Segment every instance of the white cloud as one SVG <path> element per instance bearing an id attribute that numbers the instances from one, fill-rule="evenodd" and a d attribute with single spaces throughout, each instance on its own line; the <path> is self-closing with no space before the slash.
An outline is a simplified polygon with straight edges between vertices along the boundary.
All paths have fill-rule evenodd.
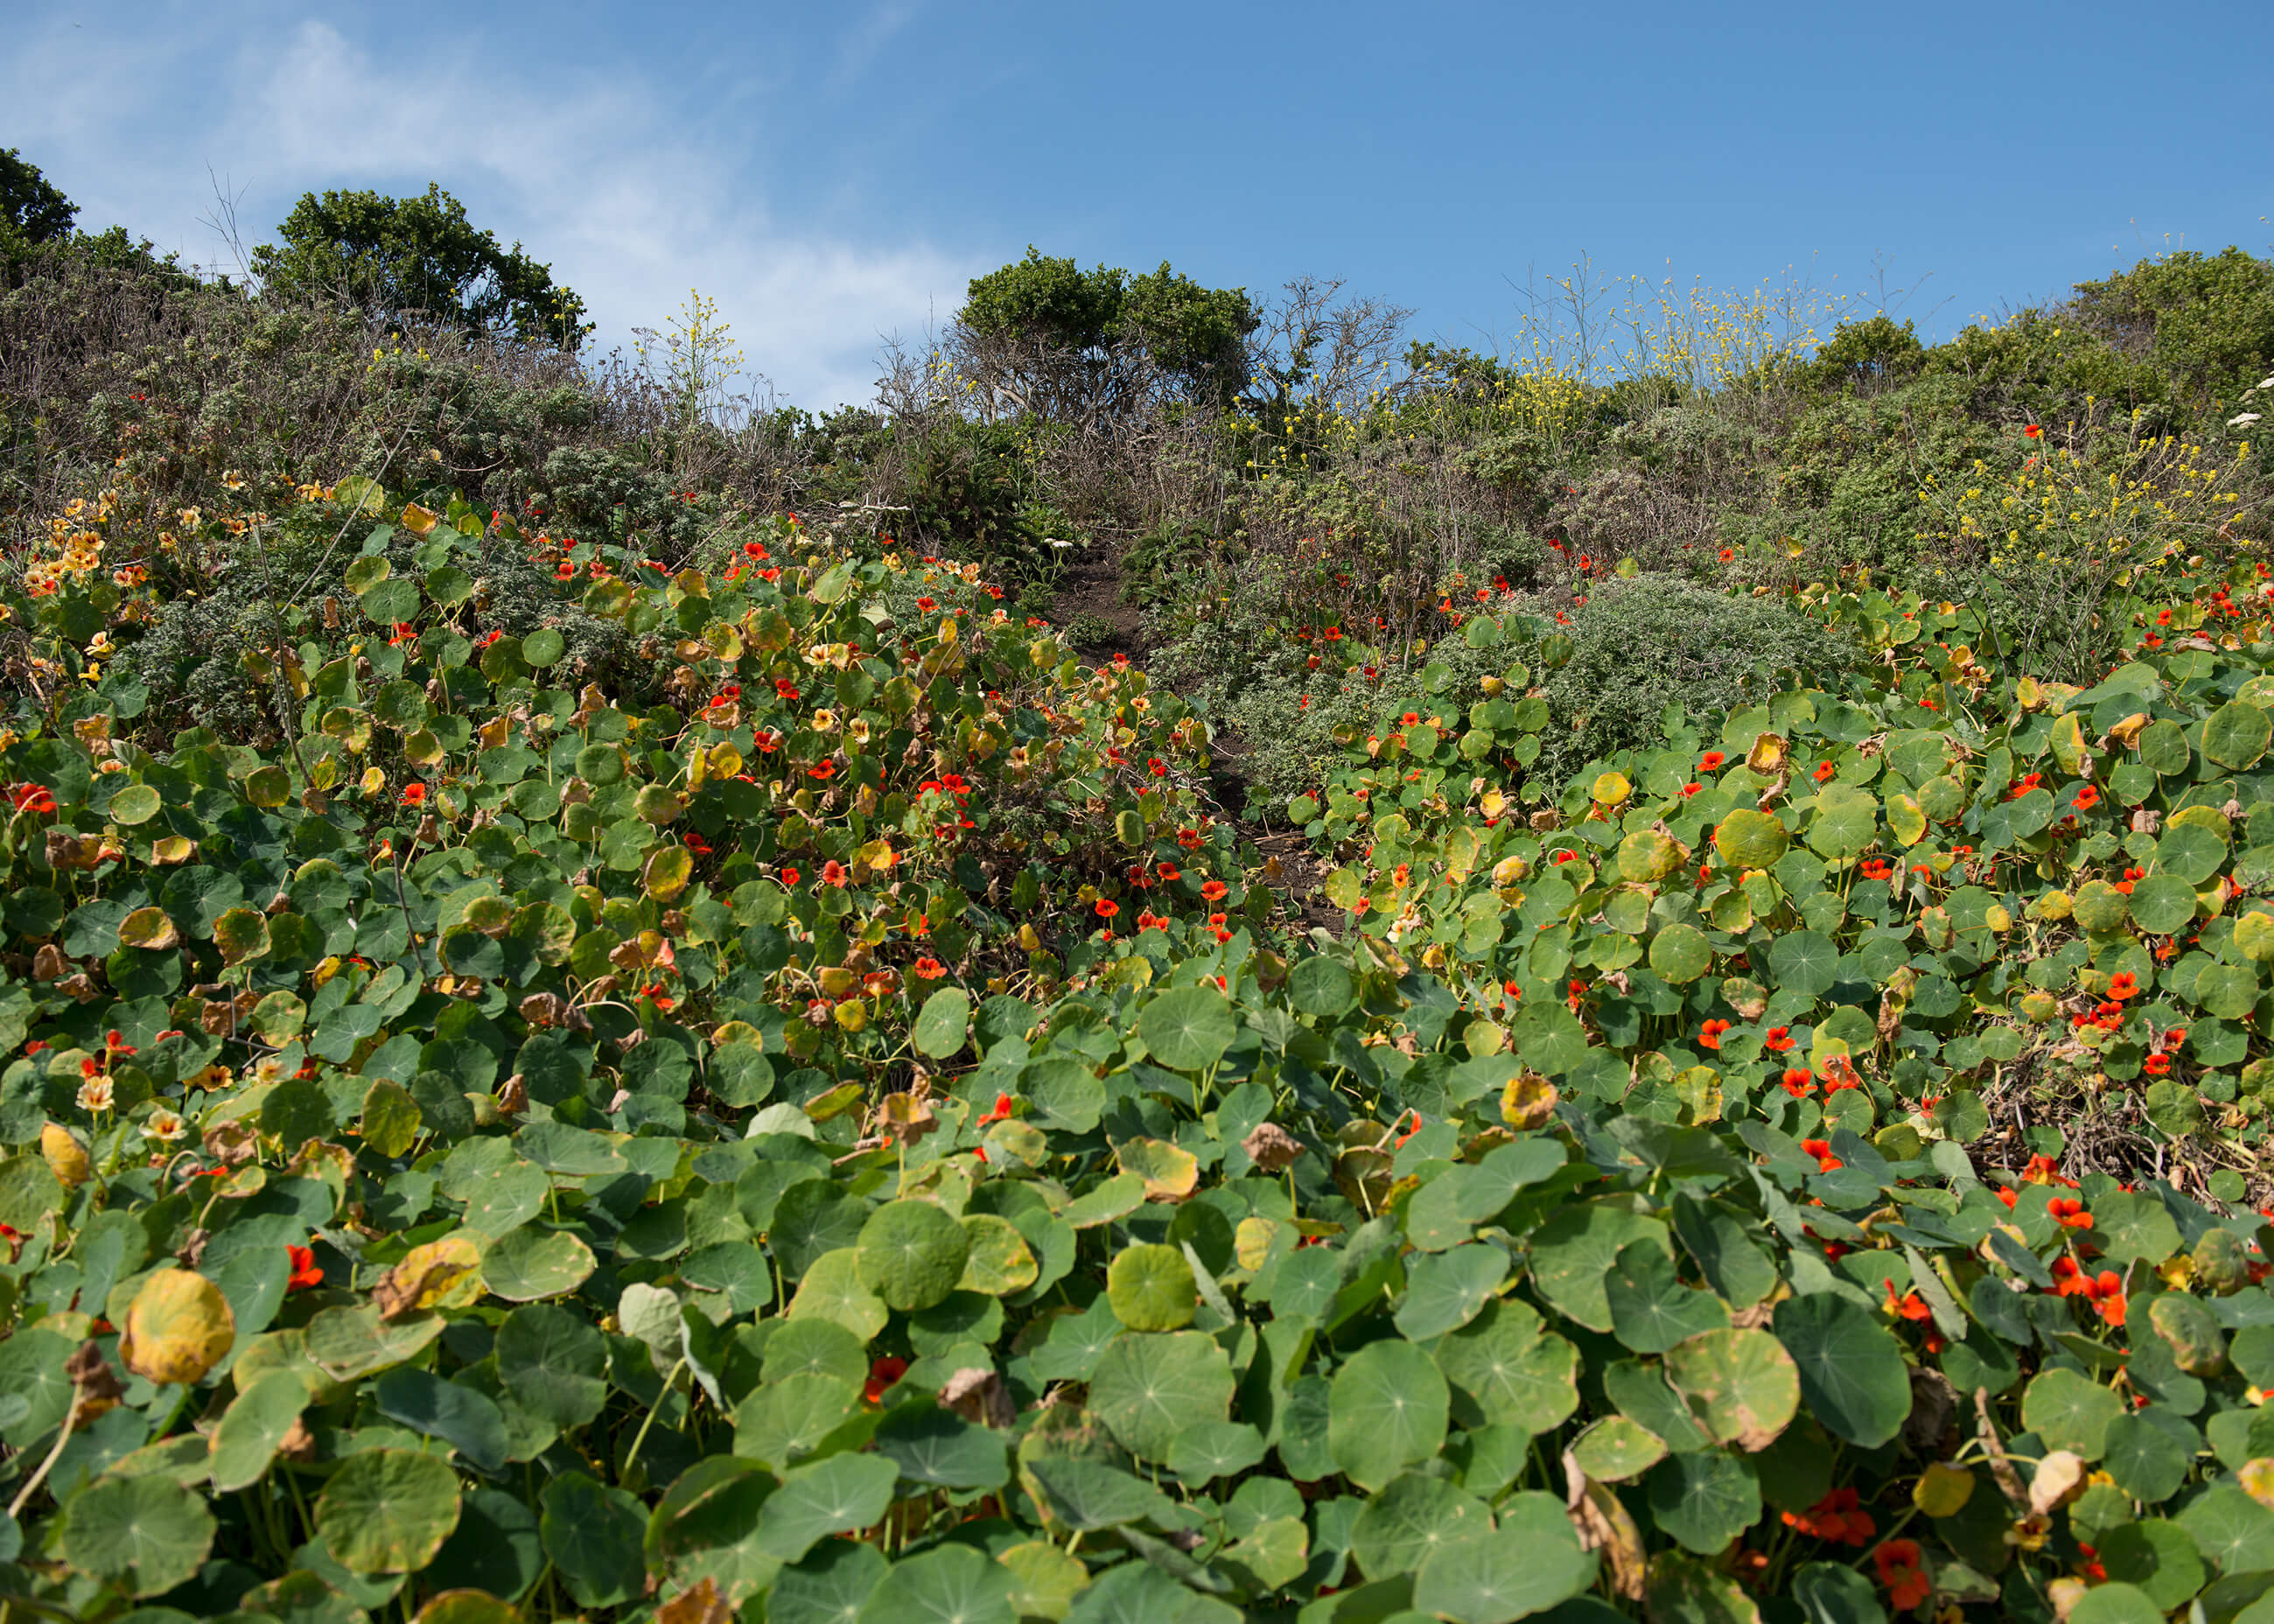
<path id="1" fill-rule="evenodd" d="M 787 399 L 813 408 L 870 397 L 880 335 L 919 335 L 984 264 L 922 244 L 869 244 L 836 231 L 779 221 L 730 153 L 752 140 L 745 114 L 735 134 L 710 130 L 622 68 L 516 80 L 503 53 L 481 51 L 408 72 L 327 22 L 267 18 L 248 4 L 231 27 L 216 27 L 211 9 L 75 29 L 60 21 L 34 31 L 0 84 L 23 117 L 16 140 L 83 205 L 82 225 L 120 221 L 195 259 L 219 259 L 223 250 L 200 217 L 211 207 L 207 168 L 248 189 L 244 211 L 256 240 L 301 192 L 342 186 L 416 191 L 431 177 L 460 197 L 475 222 L 524 245 L 586 299 L 602 346 L 628 342 L 633 327 L 663 327 L 693 287 L 717 301 L 751 368 L 768 376 Z M 907 23 L 911 7 L 884 4 L 844 44 L 839 71 L 855 72 Z M 102 53 L 105 89 L 91 96 L 71 67 Z M 220 56 L 200 45 L 217 37 L 260 41 Z"/>

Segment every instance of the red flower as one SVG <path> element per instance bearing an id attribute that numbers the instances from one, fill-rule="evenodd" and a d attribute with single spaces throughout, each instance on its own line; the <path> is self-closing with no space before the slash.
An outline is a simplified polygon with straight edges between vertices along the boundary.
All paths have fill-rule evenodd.
<path id="1" fill-rule="evenodd" d="M 1118 916 L 1119 910 L 1118 903 L 1110 898 L 1099 898 L 1094 905 L 1094 911 L 1099 918 L 1109 921 Z"/>
<path id="2" fill-rule="evenodd" d="M 1163 882 L 1173 882 L 1180 878 L 1180 870 L 1172 863 L 1163 862 L 1157 865 L 1156 869 L 1157 877 Z"/>
<path id="3" fill-rule="evenodd" d="M 1833 1154 L 1828 1141 L 1820 1138 L 1802 1140 L 1801 1148 L 1804 1154 L 1817 1159 L 1820 1172 L 1827 1173 L 1840 1169 L 1844 1165 L 1841 1160 Z"/>
<path id="4" fill-rule="evenodd" d="M 1794 1046 L 1794 1041 L 1789 1035 L 1789 1028 L 1782 1026 L 1768 1029 L 1764 1041 L 1764 1048 L 1771 1052 L 1781 1053 L 1790 1050 Z"/>
<path id="5" fill-rule="evenodd" d="M 413 783 L 405 786 L 402 793 L 402 803 L 407 807 L 417 808 L 424 805 L 428 793 L 427 786 L 422 783 Z"/>
<path id="6" fill-rule="evenodd" d="M 56 810 L 56 804 L 49 789 L 45 786 L 27 782 L 19 782 L 8 786 L 5 793 L 19 811 L 29 810 L 36 814 L 51 814 Z"/>
<path id="7" fill-rule="evenodd" d="M 1837 769 L 1833 762 L 1826 760 L 1820 763 L 1813 775 L 1815 780 L 1820 783 L 1828 780 L 1835 775 Z"/>
<path id="8" fill-rule="evenodd" d="M 1703 1025 L 1698 1041 L 1701 1047 L 1718 1051 L 1721 1046 L 1721 1037 L 1731 1028 L 1732 1023 L 1727 1019 L 1707 1019 Z"/>
<path id="9" fill-rule="evenodd" d="M 1784 1512 L 1781 1518 L 1785 1524 L 1802 1533 L 1826 1540 L 1861 1548 L 1876 1532 L 1874 1520 L 1869 1512 L 1860 1507 L 1858 1492 L 1851 1487 L 1835 1488 L 1803 1513 Z"/>
<path id="10" fill-rule="evenodd" d="M 936 958 L 927 955 L 918 958 L 913 967 L 913 973 L 919 979 L 930 981 L 943 979 L 946 974 L 945 968 Z"/>
<path id="11" fill-rule="evenodd" d="M 849 874 L 841 862 L 835 860 L 829 860 L 824 863 L 821 876 L 822 883 L 835 888 L 844 888 L 848 882 Z"/>
<path id="12" fill-rule="evenodd" d="M 2088 1229 L 2093 1228 L 2093 1220 L 2080 1200 L 2071 1198 L 2055 1198 L 2048 1203 L 2048 1212 L 2064 1229 Z"/>
<path id="13" fill-rule="evenodd" d="M 290 1273 L 288 1279 L 288 1291 L 297 1291 L 320 1286 L 323 1283 L 323 1272 L 316 1263 L 312 1251 L 310 1247 L 288 1244 L 287 1247 L 290 1266 Z"/>
<path id="14" fill-rule="evenodd" d="M 1710 772 L 1717 770 L 1722 766 L 1728 759 L 1725 753 L 1718 750 L 1707 752 L 1699 758 L 1698 770 L 1702 771 Z"/>
<path id="15" fill-rule="evenodd" d="M 1915 1540 L 1899 1539 L 1884 1542 L 1872 1553 L 1880 1585 L 1889 1592 L 1890 1605 L 1898 1612 L 1910 1611 L 1931 1596 L 1933 1586 L 1920 1567 L 1920 1548 Z"/>
<path id="16" fill-rule="evenodd" d="M 916 606 L 922 611 L 929 613 L 934 610 L 937 607 L 936 601 L 930 597 L 919 597 Z"/>
<path id="17" fill-rule="evenodd" d="M 2022 432 L 2026 438 L 2035 439 L 2042 439 L 2042 430 L 2041 425 L 2032 423 L 2024 426 Z"/>
<path id="18" fill-rule="evenodd" d="M 1200 892 L 1205 900 L 1214 902 L 1221 899 L 1228 894 L 1228 887 L 1222 880 L 1211 879 L 1203 883 Z"/>
<path id="19" fill-rule="evenodd" d="M 2158 1054 L 2147 1056 L 2141 1064 L 2143 1071 L 2148 1076 L 2160 1078 L 2168 1075 L 2172 1064 L 2169 1055 Z"/>
<path id="20" fill-rule="evenodd" d="M 836 770 L 834 760 L 825 760 L 816 766 L 807 769 L 808 776 L 818 780 L 825 780 L 832 777 Z"/>
<path id="21" fill-rule="evenodd" d="M 1814 1086 L 1811 1071 L 1804 1068 L 1788 1068 L 1782 1072 L 1781 1086 L 1794 1098 L 1806 1098 L 1813 1092 Z"/>
<path id="22" fill-rule="evenodd" d="M 1898 1297 L 1893 1280 L 1883 1282 L 1887 1297 L 1890 1312 L 1905 1320 L 1923 1321 L 1931 1318 L 1931 1311 L 1915 1290 Z"/>
<path id="23" fill-rule="evenodd" d="M 908 1367 L 907 1361 L 894 1356 L 884 1356 L 873 1360 L 870 1374 L 864 1385 L 864 1399 L 871 1404 L 880 1402 L 885 1392 L 905 1374 Z"/>
<path id="24" fill-rule="evenodd" d="M 2140 990 L 2135 973 L 2123 972 L 2116 974 L 2112 979 L 2109 993 L 2110 999 L 2120 1002 L 2138 996 Z"/>
<path id="25" fill-rule="evenodd" d="M 1693 796 L 1700 793 L 1703 786 L 1694 781 L 1684 785 L 1680 792 L 1683 797 L 1686 798 Z"/>
<path id="26" fill-rule="evenodd" d="M 980 1125 L 987 1125 L 996 1122 L 1011 1118 L 1013 1114 L 1015 1102 L 1013 1094 L 999 1092 L 992 1110 L 979 1119 Z"/>

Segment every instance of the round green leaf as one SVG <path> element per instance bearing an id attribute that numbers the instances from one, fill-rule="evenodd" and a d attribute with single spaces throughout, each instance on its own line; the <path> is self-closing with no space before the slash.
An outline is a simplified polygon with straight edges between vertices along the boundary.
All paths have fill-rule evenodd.
<path id="1" fill-rule="evenodd" d="M 1671 1348 L 1665 1356 L 1666 1377 L 1716 1440 L 1747 1452 L 1759 1451 L 1775 1440 L 1796 1414 L 1800 1395 L 1799 1373 L 1791 1357 L 1775 1337 L 1760 1329 L 1728 1328 L 1709 1331 Z"/>
<path id="2" fill-rule="evenodd" d="M 1789 846 L 1789 832 L 1776 814 L 1749 808 L 1737 808 L 1723 817 L 1714 831 L 1714 846 L 1725 863 L 1741 868 L 1770 868 L 1783 857 Z"/>
<path id="3" fill-rule="evenodd" d="M 1194 1274 L 1181 1251 L 1170 1245 L 1141 1243 L 1125 1248 L 1110 1264 L 1107 1294 L 1116 1317 L 1130 1329 L 1145 1333 L 1178 1330 L 1192 1320 L 1197 1298 Z"/>
<path id="4" fill-rule="evenodd" d="M 121 789 L 110 798 L 107 814 L 112 821 L 123 826 L 135 826 L 147 822 L 159 812 L 162 803 L 157 790 L 147 785 L 134 784 Z"/>
<path id="5" fill-rule="evenodd" d="M 1399 1331 L 1411 1342 L 1425 1342 L 1460 1327 L 1474 1318 L 1510 1271 L 1509 1257 L 1501 1248 L 1480 1243 L 1467 1243 L 1442 1252 L 1421 1255 L 1411 1264 L 1406 1297 L 1394 1317 Z"/>
<path id="6" fill-rule="evenodd" d="M 1167 991 L 1148 1004 L 1137 1021 L 1138 1031 L 1155 1061 L 1164 1067 L 1181 1071 L 1199 1071 L 1216 1062 L 1235 1040 L 1237 1030 L 1228 1000 L 1213 987 L 1186 987 Z"/>
<path id="7" fill-rule="evenodd" d="M 1717 1556 L 1758 1519 L 1762 1510 L 1761 1492 L 1752 1463 L 1743 1457 L 1716 1449 L 1672 1453 L 1651 1470 L 1645 1488 L 1655 1527 L 1692 1552 L 1704 1556 Z"/>
<path id="8" fill-rule="evenodd" d="M 2176 875 L 2156 873 L 2136 882 L 2129 900 L 2132 917 L 2142 929 L 2152 935 L 2172 935 L 2194 919 L 2198 906 L 2195 887 Z"/>
<path id="9" fill-rule="evenodd" d="M 1834 1434 L 1865 1447 L 1875 1447 L 1894 1437 L 1909 1414 L 1912 1399 L 1908 1371 L 1896 1339 L 1878 1318 L 1843 1297 L 1826 1292 L 1791 1298 L 1777 1305 L 1774 1332 L 1796 1366 L 1802 1397 L 1812 1415 Z"/>
<path id="10" fill-rule="evenodd" d="M 840 1324 L 864 1344 L 883 1330 L 890 1317 L 885 1303 L 863 1282 L 861 1253 L 856 1248 L 846 1247 L 826 1252 L 811 1261 L 787 1312 L 791 1319 L 821 1318 Z"/>
<path id="11" fill-rule="evenodd" d="M 1350 1008 L 1355 997 L 1355 986 L 1349 969 L 1337 960 L 1321 955 L 1299 960 L 1290 971 L 1288 989 L 1291 1001 L 1299 1012 L 1321 1017 L 1339 1016 Z"/>
<path id="12" fill-rule="evenodd" d="M 1456 1541 L 1488 1530 L 1492 1518 L 1483 1501 L 1441 1477 L 1409 1473 L 1397 1477 L 1365 1505 L 1351 1527 L 1351 1552 L 1365 1575 L 1383 1577 L 1412 1572 L 1427 1559 Z"/>
<path id="13" fill-rule="evenodd" d="M 1611 1202 L 1586 1202 L 1564 1207 L 1530 1237 L 1529 1253 L 1535 1284 L 1552 1306 L 1589 1329 L 1608 1333 L 1614 1321 L 1604 1281 L 1623 1248 L 1636 1241 L 1649 1240 L 1672 1256 L 1665 1224 Z"/>
<path id="14" fill-rule="evenodd" d="M 2072 898 L 2072 914 L 2080 928 L 2094 935 L 2105 935 L 2121 929 L 2131 914 L 2128 896 L 2104 880 L 2094 880 L 2079 886 Z"/>
<path id="15" fill-rule="evenodd" d="M 2098 1460 L 2105 1452 L 2108 1425 L 2125 1411 L 2124 1402 L 2116 1393 L 2071 1369 L 2055 1368 L 2043 1372 L 2030 1382 L 2023 1395 L 2022 1415 L 2024 1425 L 2042 1437 L 2048 1450 L 2067 1450 L 2088 1461 Z"/>
<path id="16" fill-rule="evenodd" d="M 1488 1425 L 1512 1426 L 1534 1434 L 1550 1432 L 1571 1415 L 1578 1405 L 1577 1349 L 1567 1340 L 1546 1330 L 1542 1318 L 1530 1305 L 1512 1297 L 1489 1300 L 1473 1320 L 1438 1342 L 1434 1359 L 1454 1388 L 1457 1417 L 1465 1426 Z"/>
<path id="17" fill-rule="evenodd" d="M 2140 1589 L 2132 1584 L 2113 1581 L 2089 1588 L 2068 1613 L 2065 1624 L 2164 1624 L 2165 1610 Z"/>
<path id="18" fill-rule="evenodd" d="M 970 1545 L 947 1544 L 895 1563 L 862 1605 L 856 1624 L 1017 1624 L 1011 1601 L 1012 1581 L 1008 1570 Z"/>
<path id="19" fill-rule="evenodd" d="M 1211 1337 L 1194 1330 L 1163 1334 L 1124 1334 L 1109 1343 L 1098 1359 L 1089 1384 L 1089 1405 L 1120 1443 L 1141 1459 L 1166 1464 L 1175 1440 L 1186 1428 L 1202 1420 L 1226 1420 L 1235 1384 L 1228 1357 Z"/>
<path id="20" fill-rule="evenodd" d="M 522 658 L 531 667 L 542 669 L 556 664 L 565 654 L 565 640 L 557 629 L 549 627 L 538 628 L 523 640 Z"/>
<path id="21" fill-rule="evenodd" d="M 1453 1542 L 1425 1559 L 1415 1575 L 1412 1605 L 1417 1611 L 1466 1624 L 1500 1624 L 1547 1610 L 1583 1592 L 1594 1581 L 1598 1558 L 1583 1548 L 1560 1500 L 1550 1494 L 1525 1491 L 1511 1496 L 1500 1506 L 1497 1530 Z"/>
<path id="22" fill-rule="evenodd" d="M 876 1524 L 890 1506 L 900 1471 L 892 1461 L 873 1454 L 840 1454 L 787 1470 L 779 1486 L 764 1502 L 756 1535 L 757 1549 L 785 1563 L 801 1560 L 821 1538 Z"/>
<path id="23" fill-rule="evenodd" d="M 334 1559 L 353 1574 L 410 1573 L 426 1566 L 456 1525 L 462 1507 L 456 1475 L 440 1455 L 401 1449 L 379 1448 L 350 1455 L 329 1480 L 317 1503 L 316 1527 Z"/>
<path id="24" fill-rule="evenodd" d="M 1261 1462 L 1269 1449 L 1258 1429 L 1244 1423 L 1206 1421 L 1184 1429 L 1172 1442 L 1169 1462 L 1171 1470 L 1188 1483 L 1200 1484 L 1238 1474 Z"/>
<path id="25" fill-rule="evenodd" d="M 1329 1396 L 1329 1446 L 1336 1465 L 1356 1483 L 1373 1490 L 1382 1488 L 1405 1466 L 1433 1457 L 1446 1438 L 1450 1395 L 1443 1374 L 1419 1348 L 1399 1339 L 1373 1342 L 1359 1350 L 1334 1374 Z"/>
<path id="26" fill-rule="evenodd" d="M 960 1222 L 968 1237 L 969 1248 L 957 1289 L 997 1297 L 1027 1289 L 1039 1278 L 1040 1266 L 1025 1236 L 1008 1220 L 992 1214 L 967 1214 Z"/>
<path id="27" fill-rule="evenodd" d="M 930 1308 L 955 1290 L 969 1251 L 969 1237 L 955 1218 L 935 1202 L 905 1199 L 885 1204 L 869 1216 L 859 1235 L 858 1266 L 860 1280 L 889 1307 L 907 1312 Z"/>
<path id="28" fill-rule="evenodd" d="M 272 1370 L 237 1395 L 214 1430 L 210 1455 L 210 1481 L 216 1491 L 230 1492 L 248 1486 L 265 1475 L 275 1452 L 311 1399 L 309 1387 L 297 1370 Z"/>
<path id="29" fill-rule="evenodd" d="M 500 1326 L 493 1346 L 499 1379 L 523 1409 L 564 1431 L 583 1425 L 596 1418 L 606 1401 L 608 1349 L 605 1338 L 569 1307 L 550 1304 L 536 1304 L 512 1311 Z"/>
<path id="30" fill-rule="evenodd" d="M 2228 702 L 2204 720 L 2202 751 L 2212 762 L 2233 770 L 2248 768 L 2264 755 L 2274 732 L 2274 721 L 2260 707 L 2238 699 Z"/>
<path id="31" fill-rule="evenodd" d="M 2100 1560 L 2112 1583 L 2136 1586 L 2159 1612 L 2167 1613 L 2183 1605 L 2203 1584 L 2206 1575 L 2202 1557 L 2190 1534 L 2175 1523 L 2157 1517 L 2120 1525 L 2102 1534 L 2096 1542 Z"/>
<path id="32" fill-rule="evenodd" d="M 846 1624 L 856 1619 L 862 1604 L 886 1575 L 889 1562 L 875 1546 L 851 1540 L 828 1541 L 798 1564 L 781 1570 L 765 1600 L 764 1613 L 768 1624 Z"/>
<path id="33" fill-rule="evenodd" d="M 1667 981 L 1681 985 L 1696 980 L 1712 968 L 1713 956 L 1708 938 L 1694 926 L 1676 921 L 1661 928 L 1651 942 L 1648 957 L 1651 969 Z"/>
<path id="34" fill-rule="evenodd" d="M 1827 990 L 1838 978 L 1839 950 L 1833 939 L 1814 930 L 1800 929 L 1779 936 L 1769 949 L 1769 969 L 1779 988 L 1814 997 Z"/>
<path id="35" fill-rule="evenodd" d="M 566 1231 L 546 1231 L 525 1225 L 493 1242 L 482 1255 L 483 1282 L 490 1293 L 508 1302 L 526 1303 L 571 1292 L 592 1274 L 597 1263 L 588 1245 L 575 1234 Z"/>
<path id="36" fill-rule="evenodd" d="M 369 620 L 380 626 L 390 626 L 409 622 L 418 612 L 421 601 L 418 584 L 409 580 L 397 578 L 383 581 L 361 592 L 359 602 L 362 611 Z"/>
<path id="37" fill-rule="evenodd" d="M 2193 886 L 2201 887 L 2212 878 L 2227 860 L 2227 844 L 2218 834 L 2197 823 L 2170 825 L 2157 843 L 2153 860 L 2157 870 L 2173 875 Z"/>
<path id="38" fill-rule="evenodd" d="M 208 1553 L 217 1524 L 201 1497 L 166 1475 L 154 1474 L 100 1478 L 74 1495 L 63 1509 L 59 1544 L 62 1558 L 72 1568 L 137 1597 L 162 1594 L 193 1577 Z"/>
<path id="39" fill-rule="evenodd" d="M 1573 1442 L 1570 1451 L 1574 1462 L 1591 1478 L 1606 1483 L 1624 1482 L 1642 1474 L 1667 1456 L 1665 1440 L 1640 1423 L 1623 1415 L 1609 1415 L 1591 1425 Z"/>
<path id="40" fill-rule="evenodd" d="M 969 997 L 960 988 L 943 987 L 930 994 L 922 1006 L 915 1025 L 912 1040 L 918 1053 L 938 1060 L 952 1057 L 963 1048 L 971 1009 Z"/>

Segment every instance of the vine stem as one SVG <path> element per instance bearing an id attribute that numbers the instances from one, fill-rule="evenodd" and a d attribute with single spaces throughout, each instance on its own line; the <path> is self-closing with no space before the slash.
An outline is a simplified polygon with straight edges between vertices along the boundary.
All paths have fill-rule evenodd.
<path id="1" fill-rule="evenodd" d="M 660 1395 L 658 1402 L 649 1408 L 627 1454 L 622 1472 L 628 1475 L 662 1405 Z M 688 1360 L 683 1354 L 666 1376 L 663 1388 L 663 1395 L 667 1395 L 681 1371 L 687 1369 Z"/>
<path id="2" fill-rule="evenodd" d="M 75 1391 L 72 1408 L 67 1413 L 55 1445 L 33 1476 L 19 1492 L 8 1507 L 8 1515 L 11 1520 L 18 1518 L 22 1509 L 57 1462 L 72 1433 L 78 1406 Z"/>

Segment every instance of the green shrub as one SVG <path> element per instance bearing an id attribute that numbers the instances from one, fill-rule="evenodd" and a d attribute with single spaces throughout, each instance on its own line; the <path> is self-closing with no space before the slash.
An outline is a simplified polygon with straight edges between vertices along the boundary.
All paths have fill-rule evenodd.
<path id="1" fill-rule="evenodd" d="M 1853 666 L 1858 651 L 1848 638 L 1803 617 L 1778 596 L 1735 597 L 1673 577 L 1645 575 L 1602 583 L 1561 629 L 1572 644 L 1569 660 L 1539 677 L 1555 722 L 1545 733 L 1533 776 L 1551 794 L 1587 763 L 1656 738 L 1668 705 L 1677 703 L 1694 718 L 1716 718 L 1773 688 L 1781 673 L 1797 670 L 1833 673 Z M 1526 651 L 1536 668 L 1544 665 L 1536 643 Z"/>

